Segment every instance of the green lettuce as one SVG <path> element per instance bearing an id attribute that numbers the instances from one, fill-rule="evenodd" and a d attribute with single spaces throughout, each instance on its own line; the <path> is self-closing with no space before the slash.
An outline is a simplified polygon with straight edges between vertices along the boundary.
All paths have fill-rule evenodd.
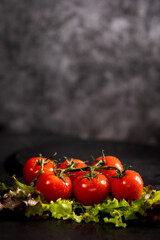
<path id="1" fill-rule="evenodd" d="M 21 210 L 26 218 L 51 218 L 67 220 L 72 220 L 78 223 L 85 221 L 86 223 L 103 221 L 107 224 L 113 224 L 117 227 L 121 227 L 125 228 L 128 222 L 133 221 L 138 221 L 143 220 L 148 218 L 148 216 L 152 216 L 152 218 L 154 214 L 160 215 L 160 212 L 155 212 L 151 214 L 152 209 L 155 209 L 160 203 L 160 191 L 153 190 L 151 186 L 144 187 L 143 193 L 140 199 L 130 202 L 124 199 L 119 201 L 111 196 L 109 196 L 105 199 L 103 203 L 97 204 L 93 206 L 86 206 L 77 202 L 74 198 L 67 200 L 63 199 L 59 199 L 55 202 L 51 201 L 50 203 L 46 202 L 42 194 L 36 191 L 36 188 L 31 186 L 26 185 L 20 182 L 14 177 L 14 183 L 12 187 L 7 186 L 3 183 L 0 183 L 0 211 L 5 209 L 9 209 L 13 211 L 17 209 Z"/>

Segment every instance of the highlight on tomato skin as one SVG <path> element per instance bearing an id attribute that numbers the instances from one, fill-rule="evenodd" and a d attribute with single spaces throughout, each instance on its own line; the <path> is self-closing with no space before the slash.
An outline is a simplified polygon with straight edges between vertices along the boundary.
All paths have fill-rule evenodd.
<path id="1" fill-rule="evenodd" d="M 69 167 L 72 162 L 73 162 L 74 166 L 75 164 L 74 168 L 80 168 L 87 167 L 87 164 L 83 161 L 79 159 L 70 159 L 66 160 L 62 163 L 60 164 L 59 168 L 61 169 L 65 169 Z M 73 184 L 74 179 L 79 175 L 81 174 L 81 171 L 77 171 L 77 172 L 72 173 L 74 172 L 69 173 L 67 172 L 64 174 L 69 175 L 70 178 Z"/>
<path id="2" fill-rule="evenodd" d="M 139 199 L 142 196 L 144 184 L 140 174 L 135 171 L 131 170 L 127 170 L 125 175 L 121 178 L 111 178 L 110 181 L 111 194 L 117 199 L 120 200 L 125 199 L 130 201 Z"/>
<path id="3" fill-rule="evenodd" d="M 36 182 L 36 187 L 39 192 L 42 193 L 46 201 L 48 201 L 48 202 L 52 201 L 54 202 L 60 198 L 63 199 L 69 199 L 72 193 L 72 183 L 69 177 L 65 176 L 64 175 L 64 179 L 61 178 L 53 174 L 42 173 Z"/>
<path id="4" fill-rule="evenodd" d="M 110 188 L 108 180 L 102 173 L 95 172 L 93 172 L 99 174 L 93 178 L 90 179 L 84 176 L 84 174 L 79 175 L 74 181 L 73 184 L 73 193 L 75 197 L 78 201 L 79 202 L 87 206 L 92 206 L 92 205 L 101 203 L 105 200 L 109 193 Z"/>
<path id="5" fill-rule="evenodd" d="M 103 167 L 106 167 L 110 166 L 115 167 L 122 171 L 123 171 L 123 166 L 120 160 L 117 158 L 113 156 L 104 156 L 105 161 L 105 165 L 104 163 Z M 109 181 L 110 179 L 110 178 L 116 175 L 116 170 L 99 170 L 99 172 L 103 173 L 108 179 Z M 95 165 L 98 161 L 102 160 L 102 157 L 103 156 L 99 157 L 94 161 L 93 162 L 91 165 L 91 166 Z"/>
<path id="6" fill-rule="evenodd" d="M 41 160 L 47 161 L 46 162 L 43 167 L 43 171 L 47 173 L 53 173 L 53 168 L 57 168 L 57 167 L 54 161 L 51 160 L 43 157 L 33 157 L 29 159 L 28 159 L 24 165 L 23 168 L 23 177 L 24 181 L 27 185 L 31 184 L 31 183 L 38 175 L 41 169 L 40 159 Z"/>

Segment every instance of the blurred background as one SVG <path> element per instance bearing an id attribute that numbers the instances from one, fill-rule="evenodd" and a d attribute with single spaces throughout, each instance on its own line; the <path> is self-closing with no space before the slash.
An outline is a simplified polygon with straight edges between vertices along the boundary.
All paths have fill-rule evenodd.
<path id="1" fill-rule="evenodd" d="M 75 136 L 86 139 L 103 139 L 117 141 L 125 141 L 159 145 L 160 141 L 160 12 L 160 0 L 142 0 L 103 0 L 99 1 L 93 0 L 26 0 L 0 0 L 0 7 L 0 128 L 1 133 L 18 133 L 27 134 L 39 132 L 53 133 Z"/>

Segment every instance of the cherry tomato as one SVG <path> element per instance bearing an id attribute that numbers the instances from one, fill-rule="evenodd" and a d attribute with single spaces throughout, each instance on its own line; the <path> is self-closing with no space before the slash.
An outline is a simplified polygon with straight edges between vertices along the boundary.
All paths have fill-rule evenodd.
<path id="1" fill-rule="evenodd" d="M 123 167 L 119 159 L 113 156 L 105 156 L 105 165 L 102 166 L 105 167 L 110 166 L 115 167 L 121 170 L 122 172 L 123 168 Z M 116 175 L 116 170 L 100 170 L 98 171 L 102 173 L 110 180 L 111 177 Z M 99 161 L 102 160 L 102 157 L 100 157 L 96 159 L 97 160 L 93 162 L 92 165 L 92 166 L 96 164 L 98 160 Z"/>
<path id="2" fill-rule="evenodd" d="M 70 167 L 70 166 L 73 162 L 74 166 L 72 167 L 77 168 L 82 168 L 87 166 L 82 160 L 78 159 L 69 159 L 65 161 L 58 167 L 61 169 L 65 169 L 69 167 Z M 74 179 L 80 174 L 81 174 L 81 171 L 79 171 L 75 172 L 65 173 L 68 175 L 69 173 L 69 176 L 73 184 Z"/>
<path id="3" fill-rule="evenodd" d="M 76 199 L 81 203 L 85 205 L 92 205 L 100 203 L 106 198 L 109 193 L 109 183 L 107 179 L 103 174 L 100 173 L 92 179 L 89 179 L 83 175 L 82 174 L 80 175 L 74 180 L 73 185 L 73 192 Z M 95 171 L 94 173 L 98 173 L 98 172 Z M 81 177 L 83 176 L 84 178 Z"/>
<path id="4" fill-rule="evenodd" d="M 142 194 L 143 190 L 143 181 L 140 175 L 136 172 L 132 170 L 127 170 L 126 173 L 126 175 L 121 178 L 111 178 L 110 182 L 111 190 L 112 195 L 119 200 L 124 199 L 131 200 L 135 200 L 140 198 Z"/>
<path id="5" fill-rule="evenodd" d="M 41 167 L 41 163 L 40 165 L 41 159 L 46 160 L 47 160 L 45 164 L 44 163 L 43 171 L 49 173 L 53 172 L 53 168 L 56 168 L 56 164 L 52 161 L 49 159 L 44 158 L 40 157 L 32 157 L 34 158 L 30 158 L 24 165 L 23 170 L 23 176 L 25 183 L 29 185 L 38 175 L 40 171 Z"/>
<path id="6" fill-rule="evenodd" d="M 44 173 L 40 175 L 36 183 L 37 190 L 43 194 L 46 201 L 50 202 L 51 200 L 54 201 L 55 201 L 60 198 L 65 199 L 69 199 L 71 195 L 72 191 L 72 185 L 71 181 L 69 177 L 65 176 L 65 180 L 64 180 L 53 174 L 50 174 Z"/>

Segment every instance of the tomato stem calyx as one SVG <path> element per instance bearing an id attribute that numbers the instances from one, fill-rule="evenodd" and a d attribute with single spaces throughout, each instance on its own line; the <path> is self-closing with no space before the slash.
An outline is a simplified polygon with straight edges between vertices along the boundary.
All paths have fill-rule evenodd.
<path id="1" fill-rule="evenodd" d="M 69 168 L 75 168 L 73 167 L 77 168 L 77 166 L 78 162 L 75 162 L 73 158 L 70 159 L 66 157 L 64 157 L 67 162 L 67 164 L 65 166 Z"/>
<path id="2" fill-rule="evenodd" d="M 31 185 L 35 185 L 34 184 L 37 180 L 39 176 L 43 173 L 44 173 L 43 168 L 46 163 L 49 163 L 45 161 L 47 160 L 44 160 L 43 156 L 41 155 L 43 154 L 39 154 L 40 159 L 35 161 L 39 162 L 37 163 L 40 164 L 40 170 L 38 174 L 33 180 L 31 183 Z"/>
<path id="3" fill-rule="evenodd" d="M 95 159 L 95 160 L 94 159 L 93 155 L 92 157 L 94 161 L 96 161 L 96 162 L 95 166 L 100 167 L 104 166 L 106 162 L 105 161 L 105 154 L 103 149 L 102 151 L 102 159 L 98 161 L 98 160 Z"/>
<path id="4" fill-rule="evenodd" d="M 79 181 L 80 181 L 84 178 L 88 178 L 91 184 L 91 180 L 96 177 L 97 177 L 97 181 L 98 179 L 98 175 L 102 173 L 98 172 L 93 172 L 95 171 L 93 166 L 91 167 L 89 167 L 89 173 L 85 172 L 83 172 L 84 174 L 85 175 L 81 177 Z"/>

